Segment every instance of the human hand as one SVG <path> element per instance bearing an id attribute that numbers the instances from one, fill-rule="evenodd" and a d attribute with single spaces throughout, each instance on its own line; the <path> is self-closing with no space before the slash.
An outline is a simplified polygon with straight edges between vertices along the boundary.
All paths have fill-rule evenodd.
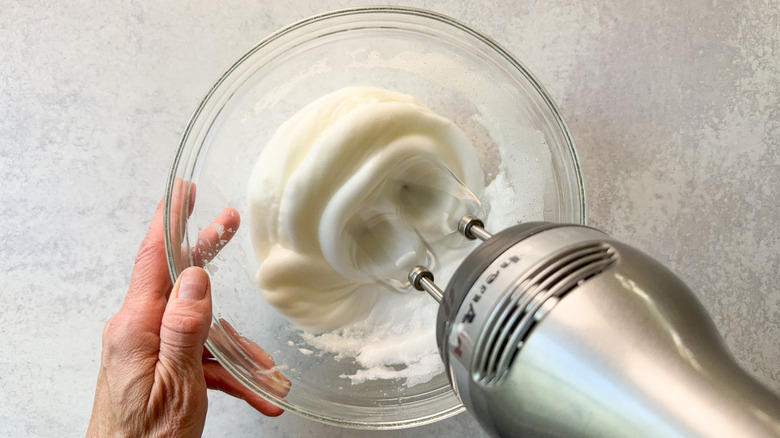
<path id="1" fill-rule="evenodd" d="M 191 267 L 184 270 L 172 286 L 167 266 L 163 236 L 163 207 L 161 202 L 138 252 L 128 291 L 120 310 L 107 322 L 103 334 L 103 349 L 92 414 L 86 436 L 201 436 L 207 408 L 206 388 L 217 389 L 243 399 L 259 411 L 271 417 L 281 414 L 282 410 L 258 396 L 241 384 L 214 360 L 203 347 L 211 322 L 211 295 L 209 277 L 201 267 Z M 215 225 L 203 231 L 197 240 L 211 246 L 195 248 L 194 253 L 215 255 L 223 244 L 232 237 L 239 225 L 238 212 L 228 207 L 215 221 Z M 266 362 L 273 366 L 270 356 L 264 353 Z M 190 200 L 194 201 L 194 190 L 190 190 Z M 224 232 L 216 239 L 217 228 Z"/>

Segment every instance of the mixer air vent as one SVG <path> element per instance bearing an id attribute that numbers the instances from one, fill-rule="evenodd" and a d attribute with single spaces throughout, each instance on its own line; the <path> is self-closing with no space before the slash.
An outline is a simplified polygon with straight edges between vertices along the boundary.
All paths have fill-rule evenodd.
<path id="1" fill-rule="evenodd" d="M 535 325 L 558 301 L 564 295 L 579 284 L 611 267 L 618 260 L 615 250 L 604 242 L 583 244 L 563 250 L 547 258 L 521 276 L 515 283 L 512 290 L 496 305 L 495 316 L 481 336 L 474 361 L 474 380 L 484 384 L 494 384 L 499 382 L 503 377 Z"/>

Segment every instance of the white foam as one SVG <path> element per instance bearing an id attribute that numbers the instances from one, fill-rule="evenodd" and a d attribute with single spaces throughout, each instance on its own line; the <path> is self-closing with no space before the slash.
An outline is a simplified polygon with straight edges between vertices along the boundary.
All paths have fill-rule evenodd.
<path id="1" fill-rule="evenodd" d="M 254 236 L 265 240 L 255 247 L 267 273 L 280 266 L 287 270 L 277 284 L 263 283 L 265 297 L 269 298 L 268 287 L 289 288 L 289 281 L 307 284 L 291 296 L 282 296 L 283 305 L 279 309 L 294 322 L 311 328 L 300 332 L 305 345 L 287 342 L 304 355 L 331 353 L 338 360 L 353 360 L 361 368 L 354 372 L 341 374 L 354 385 L 373 380 L 396 379 L 408 388 L 427 382 L 443 371 L 435 340 L 435 327 L 438 304 L 424 293 L 413 291 L 406 295 L 390 292 L 377 284 L 345 283 L 343 274 L 348 270 L 335 270 L 322 256 L 322 249 L 312 250 L 312 242 L 322 243 L 323 226 L 311 228 L 308 235 L 297 233 L 299 217 L 287 218 L 281 217 L 296 209 L 285 210 L 281 199 L 301 201 L 307 199 L 284 186 L 292 171 L 307 159 L 308 146 L 281 161 L 261 164 L 269 174 L 259 180 L 253 175 L 249 194 L 253 216 L 250 220 Z M 511 126 L 498 133 L 495 127 L 504 124 L 492 121 L 483 123 L 492 139 L 499 147 L 500 160 L 483 193 L 481 189 L 482 175 L 476 183 L 473 175 L 467 179 L 477 189 L 487 210 L 488 230 L 497 231 L 522 221 L 543 219 L 544 164 L 549 163 L 549 152 L 541 133 Z M 439 255 L 439 264 L 435 270 L 437 284 L 444 286 L 459 262 L 471 247 L 463 245 Z M 323 156 L 308 160 L 310 173 L 315 171 L 327 154 L 318 153 Z M 326 293 L 341 288 L 340 294 L 317 296 L 318 290 L 311 285 L 327 286 Z M 271 152 L 264 154 L 265 159 L 284 145 L 272 141 Z M 342 191 L 343 205 L 349 206 L 354 201 Z M 301 318 L 301 299 L 306 301 L 306 318 Z M 501 113 L 483 112 L 481 117 L 502 117 Z M 311 182 L 302 181 L 298 189 L 307 191 Z M 270 220 L 256 222 L 257 217 L 267 217 L 271 211 Z M 279 305 L 278 295 L 270 300 L 272 304 Z M 345 172 L 357 172 L 356 168 L 344 167 Z M 317 221 L 320 217 L 306 217 L 306 221 Z M 344 164 L 338 160 L 330 160 L 335 165 Z M 512 138 L 515 144 L 508 144 L 506 138 Z M 307 139 L 312 144 L 316 142 L 316 137 Z M 334 219 L 329 224 L 339 224 L 340 220 Z M 297 257 L 292 265 L 284 266 Z M 280 250 L 280 242 L 287 246 Z M 363 177 L 361 183 L 371 180 Z M 319 190 L 328 187 L 314 186 Z"/>

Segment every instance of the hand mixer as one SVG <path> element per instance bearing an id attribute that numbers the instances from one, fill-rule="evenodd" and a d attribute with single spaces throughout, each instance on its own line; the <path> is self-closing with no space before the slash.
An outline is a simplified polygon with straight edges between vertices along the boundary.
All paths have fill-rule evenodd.
<path id="1" fill-rule="evenodd" d="M 437 322 L 437 343 L 453 388 L 466 407 L 493 437 L 780 437 L 780 398 L 748 376 L 730 357 L 707 313 L 682 281 L 655 260 L 591 227 L 543 222 L 524 223 L 491 235 L 478 218 L 467 216 L 460 220 L 458 230 L 464 237 L 483 241 L 458 267 L 444 292 L 435 284 L 431 271 L 421 265 L 411 270 L 408 281 L 417 289 L 429 292 L 440 304 Z"/>

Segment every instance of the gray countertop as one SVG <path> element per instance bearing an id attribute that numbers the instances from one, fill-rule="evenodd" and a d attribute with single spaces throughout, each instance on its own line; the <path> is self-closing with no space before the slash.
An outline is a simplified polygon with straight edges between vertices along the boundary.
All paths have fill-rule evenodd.
<path id="1" fill-rule="evenodd" d="M 4 306 L 0 307 L 0 436 L 77 436 L 86 430 L 99 363 L 101 330 L 107 318 L 117 310 L 125 292 L 135 252 L 163 190 L 169 164 L 189 116 L 216 77 L 253 44 L 284 25 L 325 10 L 360 5 L 356 1 L 288 1 L 265 5 L 242 1 L 144 2 L 90 2 L 0 1 L 0 216 L 0 260 Z M 780 6 L 777 1 L 728 2 L 723 0 L 597 1 L 543 1 L 404 2 L 451 15 L 494 37 L 532 70 L 556 100 L 574 136 L 584 168 L 591 224 L 645 250 L 673 269 L 691 286 L 710 313 L 738 361 L 761 382 L 780 392 Z M 390 437 L 483 436 L 474 420 L 466 414 L 417 429 L 367 433 L 318 424 L 291 414 L 269 419 L 223 394 L 211 393 L 205 436 L 385 436 Z"/>

